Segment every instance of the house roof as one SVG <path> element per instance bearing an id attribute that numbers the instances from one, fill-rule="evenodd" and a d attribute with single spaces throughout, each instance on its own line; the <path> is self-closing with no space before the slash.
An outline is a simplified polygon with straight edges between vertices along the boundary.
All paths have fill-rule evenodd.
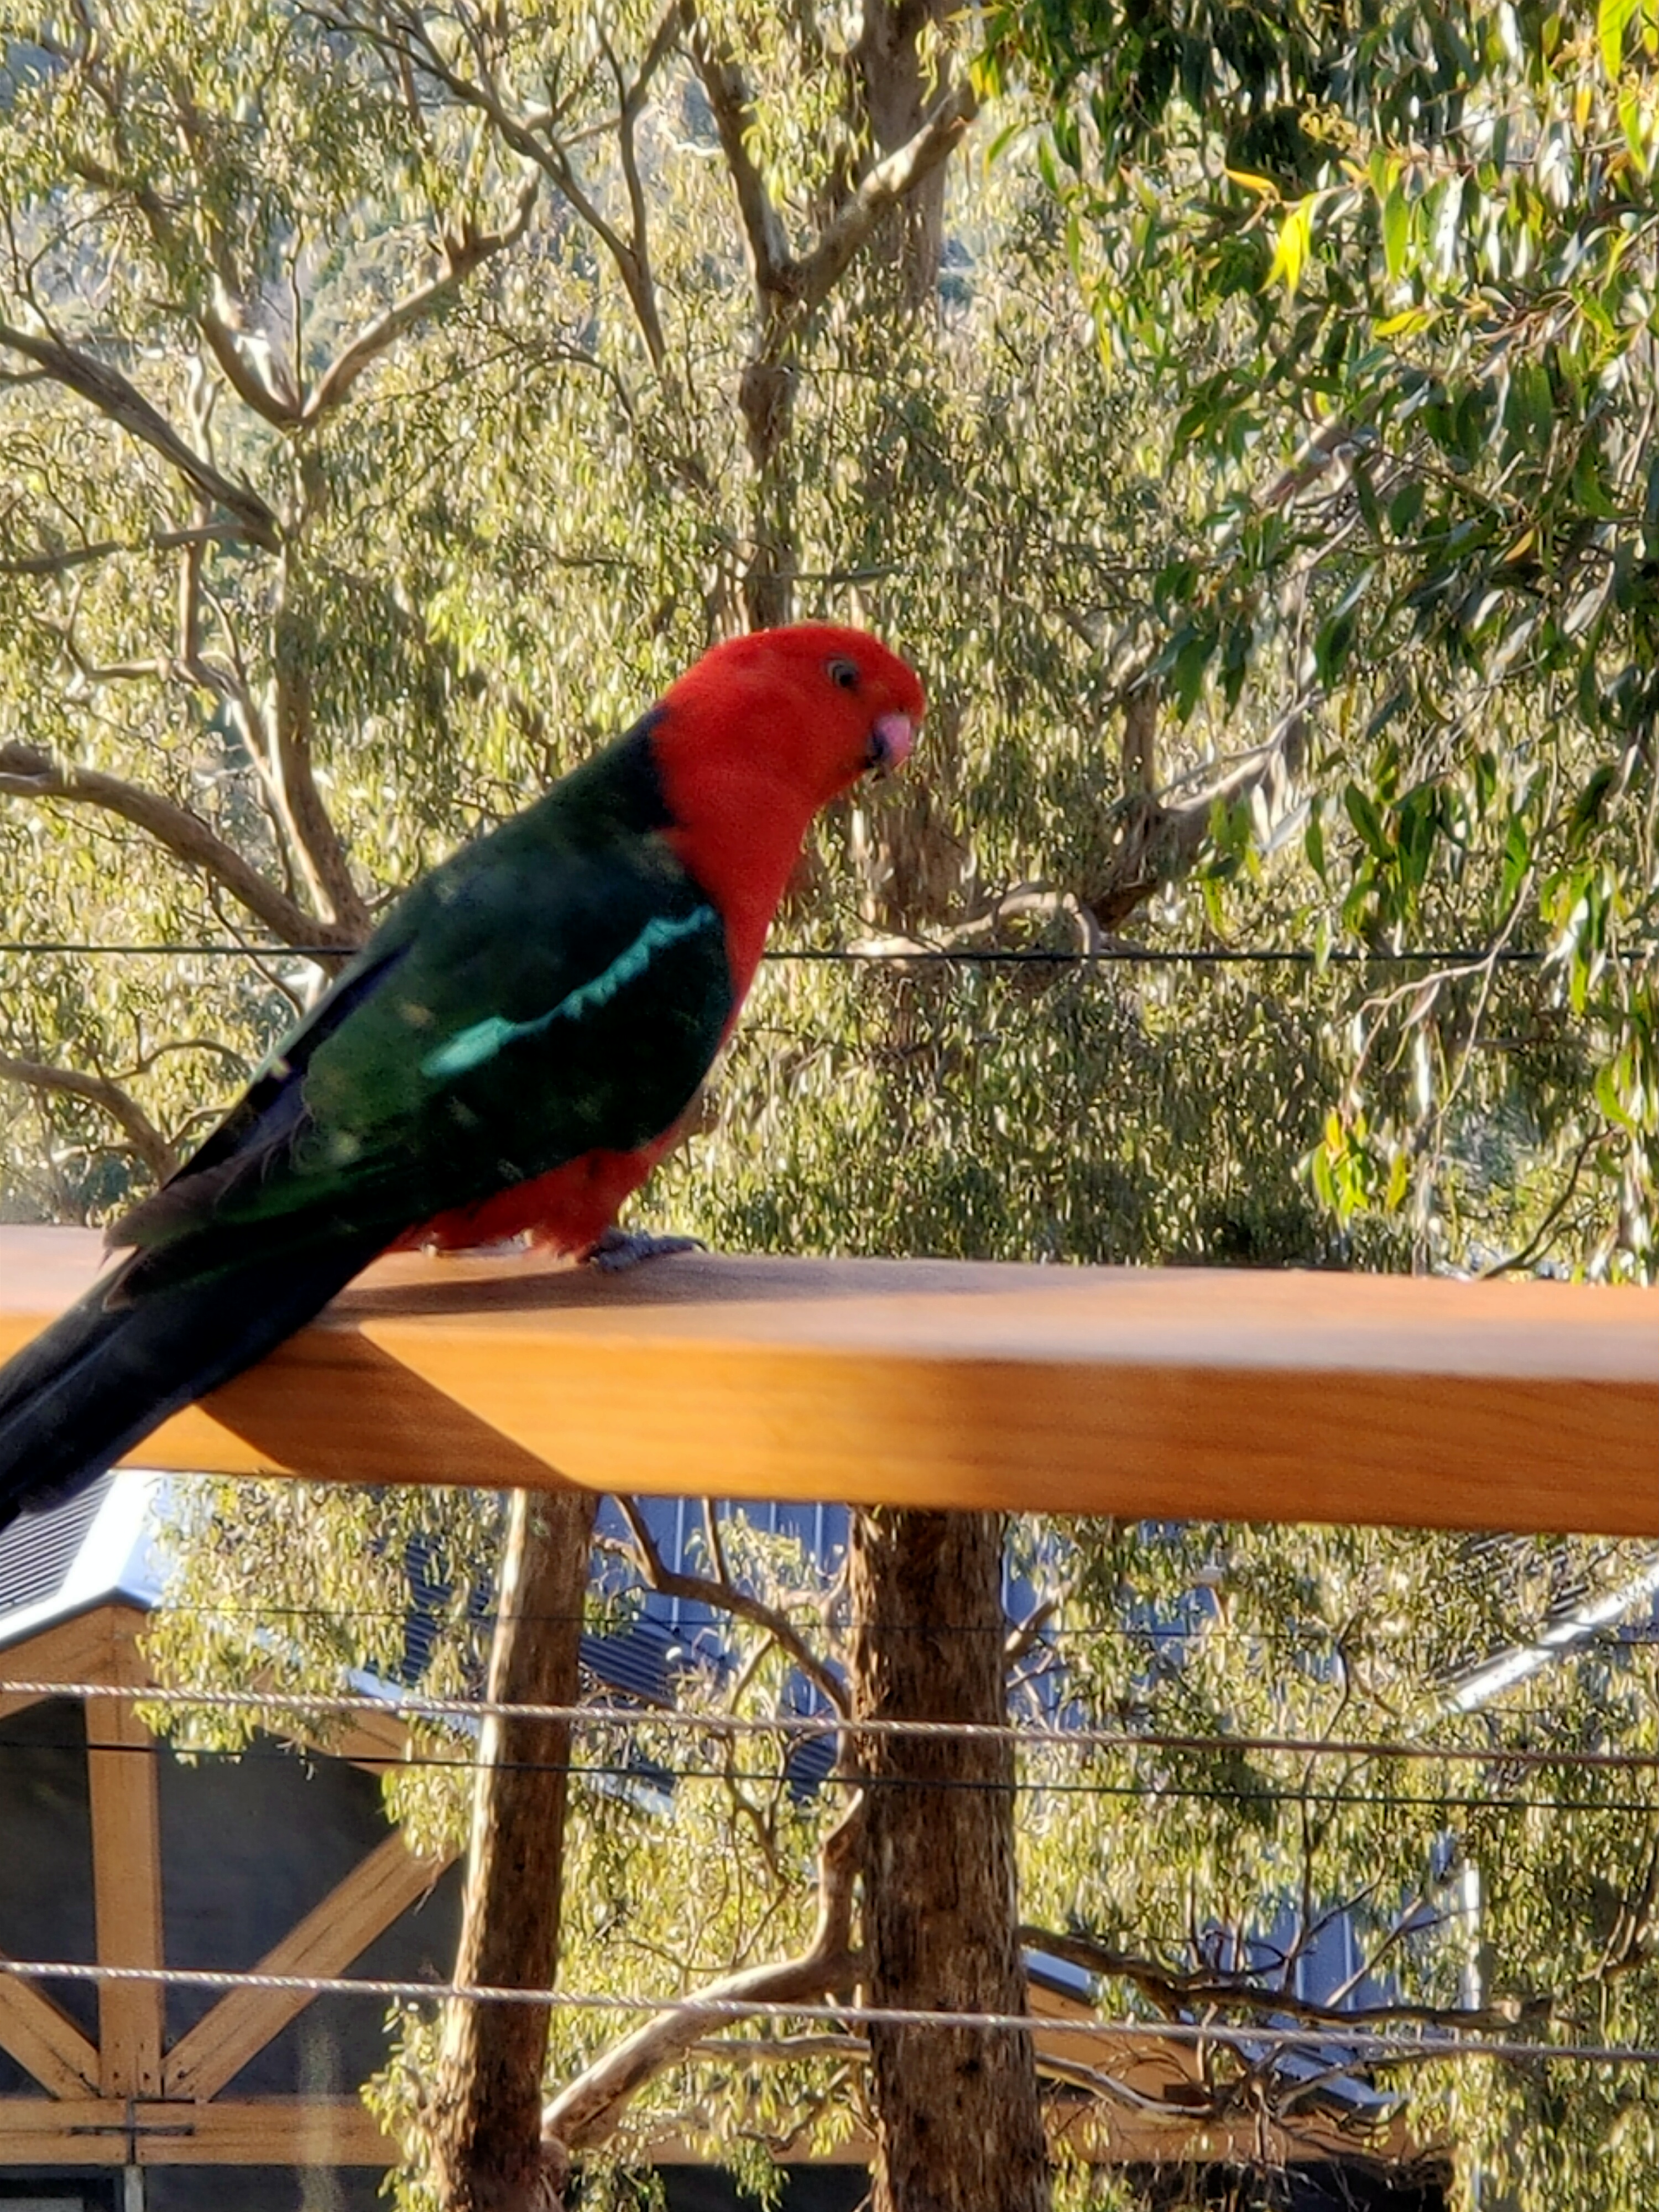
<path id="1" fill-rule="evenodd" d="M 155 1511 L 167 1478 L 136 1468 L 106 1475 L 65 1502 L 20 1517 L 0 1534 L 0 1650 L 14 1645 L 48 1626 L 100 1604 L 123 1599 L 147 1610 L 160 1601 L 165 1567 L 155 1535 Z"/>
<path id="2" fill-rule="evenodd" d="M 146 1612 L 161 1601 L 167 1564 L 158 1527 L 170 1477 L 145 1470 L 121 1468 L 60 1504 L 22 1516 L 0 1534 L 0 1652 L 58 1623 L 102 1604 L 125 1601 Z M 582 1637 L 581 1663 L 611 1689 L 652 1705 L 672 1702 L 672 1675 L 685 1659 L 684 1638 L 678 1628 L 647 1613 L 620 1634 Z M 406 1680 L 418 1680 L 432 1652 L 434 1622 L 417 1604 L 411 1606 L 406 1647 Z M 393 1698 L 404 1683 L 372 1681 L 364 1676 L 362 1686 Z"/>

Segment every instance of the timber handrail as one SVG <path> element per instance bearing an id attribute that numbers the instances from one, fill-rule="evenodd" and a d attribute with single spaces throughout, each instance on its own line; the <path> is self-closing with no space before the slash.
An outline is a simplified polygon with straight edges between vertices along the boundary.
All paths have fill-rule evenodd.
<path id="1" fill-rule="evenodd" d="M 261 1366 L 166 1424 L 131 1456 L 144 1466 L 235 1474 L 275 1471 L 325 1480 L 540 1486 L 1176 1518 L 1340 1522 L 1659 1536 L 1659 1301 L 1650 1291 L 1524 1280 L 1471 1282 L 1311 1272 L 1077 1267 L 953 1262 L 747 1258 L 693 1253 L 612 1277 L 520 1255 L 385 1260 Z M 0 1359 L 91 1283 L 100 1263 L 97 1236 L 70 1229 L 0 1228 Z"/>

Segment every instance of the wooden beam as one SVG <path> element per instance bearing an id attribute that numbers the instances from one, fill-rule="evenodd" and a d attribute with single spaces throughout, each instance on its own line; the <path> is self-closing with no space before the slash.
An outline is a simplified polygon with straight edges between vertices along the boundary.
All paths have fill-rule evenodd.
<path id="1" fill-rule="evenodd" d="M 1367 2158 L 1393 2166 L 1418 2164 L 1420 2156 L 1401 2121 L 1385 2121 L 1374 2129 L 1322 2114 L 1299 2114 L 1290 2125 L 1253 2112 L 1200 2120 L 1176 2113 L 1163 2116 L 1146 2113 L 1101 2099 L 1049 2109 L 1050 2142 L 1065 2143 L 1075 2156 L 1092 2165 L 1227 2163 L 1272 2168 Z"/>
<path id="2" fill-rule="evenodd" d="M 56 1624 L 0 1651 L 0 1674 L 15 1679 L 73 1682 L 108 1680 L 112 1650 L 109 1607 L 100 1607 Z M 0 1693 L 0 1722 L 43 1699 L 40 1693 Z"/>
<path id="3" fill-rule="evenodd" d="M 57 2002 L 32 1983 L 0 1973 L 0 2046 L 55 2099 L 76 2098 L 97 2094 L 100 2085 L 100 2053 Z"/>
<path id="4" fill-rule="evenodd" d="M 417 1860 L 396 1832 L 388 1837 L 258 1962 L 253 1971 L 263 1974 L 341 1975 L 371 1942 L 428 1890 L 447 1860 Z M 211 2100 L 243 2067 L 313 2000 L 301 1991 L 236 1990 L 222 1998 L 168 2052 L 163 2070 L 167 2097 Z"/>
<path id="5" fill-rule="evenodd" d="M 322 1317 L 252 1372 L 167 1424 L 133 1455 L 149 1466 L 336 1479 L 550 1486 L 1153 1516 L 1322 1521 L 1659 1535 L 1659 1306 L 1650 1291 L 1528 1281 L 1459 1282 L 1322 1273 L 1146 1270 L 682 1256 L 614 1279 L 522 1258 L 443 1261 L 410 1255 L 379 1263 Z M 0 1231 L 0 1357 L 24 1340 L 91 1279 L 97 1242 L 86 1232 L 22 1228 Z"/>
<path id="6" fill-rule="evenodd" d="M 343 2096 L 221 2101 L 205 2105 L 147 2100 L 82 2099 L 0 2098 L 0 2172 L 8 2166 L 71 2166 L 126 2165 L 130 2144 L 139 2165 L 387 2166 L 398 2151 L 357 2098 Z"/>
<path id="7" fill-rule="evenodd" d="M 159 1759 L 155 1742 L 128 1699 L 100 1698 L 88 1701 L 87 1726 L 96 1951 L 99 1964 L 151 1966 L 164 1965 L 159 1808 Z M 161 1984 L 108 1983 L 99 1984 L 100 2082 L 106 2097 L 152 2097 L 161 2090 L 165 2007 Z M 115 1676 L 141 1688 L 130 1644 L 115 1637 Z"/>
<path id="8" fill-rule="evenodd" d="M 0 2172 L 8 2166 L 111 2166 L 126 2164 L 130 2121 L 137 2163 L 145 2166 L 389 2166 L 399 2151 L 358 2100 L 342 2096 L 191 2103 L 29 2098 L 0 2098 Z M 1416 2154 L 1394 2124 L 1370 2136 L 1316 2118 L 1265 2130 L 1249 2115 L 1230 2123 L 1170 2122 L 1092 2104 L 1051 2106 L 1045 2115 L 1052 2141 L 1066 2138 L 1077 2154 L 1102 2164 L 1235 2160 L 1242 2163 L 1300 2164 L 1366 2154 L 1383 2160 Z M 641 2145 L 641 2163 L 707 2165 L 706 2154 L 666 2129 Z M 860 2130 L 823 2155 L 804 2149 L 796 2154 L 803 2164 L 863 2165 L 871 2155 L 868 2138 Z"/>

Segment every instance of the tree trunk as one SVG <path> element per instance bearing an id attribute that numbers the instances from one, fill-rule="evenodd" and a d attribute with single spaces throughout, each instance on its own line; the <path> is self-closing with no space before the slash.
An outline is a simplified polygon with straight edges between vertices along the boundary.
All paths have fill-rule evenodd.
<path id="1" fill-rule="evenodd" d="M 570 1730 L 567 1724 L 488 1717 L 483 1723 L 473 1804 L 468 1876 L 455 1978 L 464 1983 L 544 1989 L 552 1986 L 557 1959 Z M 557 2203 L 565 2175 L 548 2169 L 542 2149 L 541 2108 L 549 2016 L 545 2006 L 455 2002 L 447 2015 L 433 2110 L 430 2142 L 433 2184 L 443 2212 L 541 2212 Z M 493 1702 L 569 1705 L 577 1698 L 580 1630 L 596 1498 L 589 1492 L 514 1493 L 489 1673 L 489 1696 Z"/>
<path id="2" fill-rule="evenodd" d="M 875 155 L 882 159 L 910 141 L 949 81 L 945 70 L 936 82 L 930 72 L 936 58 L 927 52 L 927 40 L 937 38 L 950 12 L 945 0 L 867 0 L 857 51 Z M 940 164 L 889 211 L 881 230 L 884 255 L 900 272 L 903 304 L 913 313 L 936 307 L 943 247 L 946 167 Z"/>
<path id="3" fill-rule="evenodd" d="M 902 1737 L 866 1743 L 860 1755 L 866 1782 L 863 1923 L 870 2002 L 876 2006 L 1022 2013 L 1026 1989 L 1017 1936 L 1012 1746 Z M 1000 1591 L 1001 1521 L 995 1516 L 872 1509 L 854 1514 L 849 1584 L 855 1624 L 852 1672 L 856 1717 L 1000 1722 L 1006 1716 Z M 876 2027 L 870 2034 L 877 2132 L 876 2212 L 1048 2212 L 1047 2148 L 1028 2033 Z"/>

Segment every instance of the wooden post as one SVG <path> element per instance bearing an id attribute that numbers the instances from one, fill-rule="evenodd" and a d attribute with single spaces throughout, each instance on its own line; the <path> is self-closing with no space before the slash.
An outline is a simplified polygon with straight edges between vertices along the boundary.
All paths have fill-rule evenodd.
<path id="1" fill-rule="evenodd" d="M 1010 1744 L 897 1737 L 866 1743 L 860 1759 L 866 1779 L 863 1925 L 870 2002 L 878 2007 L 1024 2012 L 1025 1981 L 1017 1936 L 1012 1749 Z M 999 1723 L 1006 1717 L 1000 1571 L 1003 1528 L 1000 1516 L 878 1509 L 854 1514 L 848 1584 L 855 1619 L 852 1673 L 856 1717 Z M 877 2142 L 873 2212 L 980 2212 L 993 2201 L 1001 2212 L 1048 2212 L 1048 2154 L 1030 2033 L 872 2026 L 870 2041 Z"/>
<path id="2" fill-rule="evenodd" d="M 102 1965 L 156 1967 L 164 1965 L 157 1746 L 128 1699 L 93 1699 L 87 1709 L 88 1757 L 97 1958 Z M 156 2097 L 162 2086 L 165 1996 L 161 1984 L 110 1983 L 99 1985 L 100 2087 L 106 2098 Z M 112 1679 L 143 1687 L 143 1671 L 129 1641 L 117 1631 Z"/>
<path id="3" fill-rule="evenodd" d="M 553 1985 L 557 1958 L 570 1732 L 565 1724 L 487 1717 L 482 1729 L 457 1979 L 466 1984 L 544 1989 Z M 564 2176 L 547 2170 L 542 2147 L 541 2108 L 549 2016 L 545 2006 L 452 2003 L 446 2021 L 430 2130 L 433 2184 L 443 2212 L 541 2212 L 557 2203 Z M 514 1492 L 488 1689 L 493 1702 L 571 1705 L 577 1696 L 580 1626 L 596 1498 L 580 1492 L 535 1495 Z"/>

